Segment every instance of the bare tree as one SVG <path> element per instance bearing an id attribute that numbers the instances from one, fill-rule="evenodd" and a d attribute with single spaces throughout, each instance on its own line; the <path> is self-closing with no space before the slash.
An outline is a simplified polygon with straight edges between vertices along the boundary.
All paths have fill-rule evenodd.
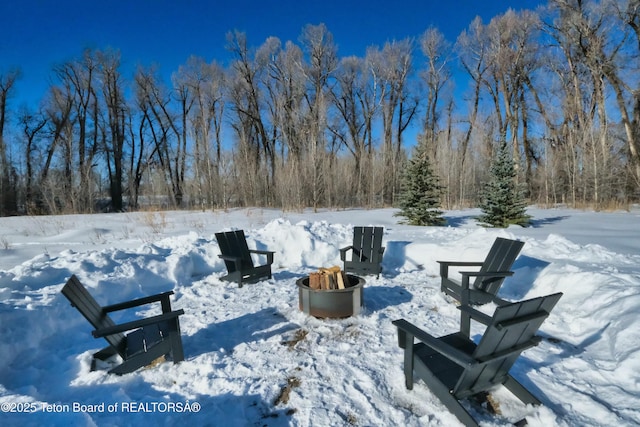
<path id="1" fill-rule="evenodd" d="M 596 3 L 579 0 L 551 0 L 549 5 L 550 21 L 547 25 L 549 33 L 553 38 L 565 66 L 558 68 L 558 75 L 563 84 L 565 106 L 563 127 L 569 144 L 566 158 L 570 162 L 572 201 L 592 202 L 597 206 L 612 198 L 611 185 L 616 178 L 614 174 L 614 149 L 609 109 L 607 105 L 607 92 L 609 88 L 613 90 L 620 115 L 631 164 L 637 156 L 637 147 L 634 135 L 632 115 L 629 111 L 626 84 L 622 78 L 622 63 L 626 61 L 622 54 L 626 40 L 615 31 L 616 26 L 610 6 L 607 2 Z"/>
<path id="2" fill-rule="evenodd" d="M 327 141 L 325 133 L 327 126 L 329 81 L 338 65 L 337 48 L 334 42 L 333 37 L 324 24 L 305 26 L 300 37 L 303 49 L 307 56 L 308 60 L 306 64 L 300 64 L 309 86 L 305 93 L 305 97 L 309 113 L 306 125 L 308 130 L 307 139 L 307 152 L 309 156 L 308 163 L 312 166 L 306 169 L 310 172 L 311 204 L 317 210 L 323 199 L 323 191 L 325 187 L 324 172 L 327 166 L 327 159 L 326 155 Z"/>
<path id="3" fill-rule="evenodd" d="M 185 182 L 187 151 L 187 145 L 188 119 L 195 103 L 195 96 L 193 88 L 183 74 L 177 73 L 172 74 L 173 89 L 176 95 L 179 108 L 179 119 L 170 120 L 166 109 L 162 110 L 177 138 L 175 149 L 174 162 L 174 169 L 176 176 L 176 182 L 181 183 L 175 190 L 176 202 L 177 206 L 181 206 L 184 198 L 184 189 L 182 183 Z M 179 121 L 179 125 L 175 124 Z"/>
<path id="4" fill-rule="evenodd" d="M 430 157 L 434 162 L 436 158 L 437 137 L 439 130 L 439 123 L 441 115 L 441 99 L 445 85 L 450 82 L 452 74 L 450 64 L 452 57 L 451 45 L 444 37 L 444 35 L 437 29 L 432 27 L 423 33 L 419 41 L 421 50 L 423 55 L 426 60 L 426 65 L 421 74 L 421 76 L 426 88 L 426 104 L 424 107 L 424 120 L 421 137 L 429 148 Z"/>
<path id="5" fill-rule="evenodd" d="M 214 207 L 218 202 L 217 189 L 220 178 L 222 116 L 224 111 L 224 93 L 225 77 L 223 69 L 216 63 L 207 63 L 201 58 L 192 56 L 187 61 L 186 65 L 180 67 L 173 80 L 184 86 L 183 92 L 189 92 L 193 98 L 193 105 L 189 108 L 188 123 L 184 123 L 185 129 L 190 129 L 194 143 L 193 162 L 195 185 L 201 207 Z"/>
<path id="6" fill-rule="evenodd" d="M 469 152 L 469 148 L 474 131 L 477 127 L 478 116 L 481 96 L 481 91 L 488 74 L 490 66 L 488 58 L 489 54 L 489 43 L 486 28 L 480 17 L 476 17 L 472 22 L 467 30 L 463 31 L 458 38 L 456 44 L 459 54 L 459 59 L 463 68 L 469 75 L 472 81 L 472 96 L 468 116 L 468 126 L 461 140 L 459 148 L 460 154 L 460 175 L 463 181 L 467 179 L 467 160 Z M 460 189 L 459 204 L 462 204 L 466 197 L 465 188 L 468 186 L 463 184 Z"/>
<path id="7" fill-rule="evenodd" d="M 232 110 L 238 118 L 231 122 L 239 144 L 238 151 L 238 161 L 242 163 L 241 168 L 245 171 L 242 183 L 245 189 L 243 199 L 250 204 L 269 204 L 272 189 L 275 176 L 275 141 L 272 134 L 268 130 L 268 125 L 263 114 L 263 91 L 260 85 L 260 75 L 264 73 L 266 64 L 255 61 L 249 48 L 245 34 L 237 31 L 227 35 L 227 48 L 235 58 L 232 64 L 229 92 Z"/>
<path id="8" fill-rule="evenodd" d="M 24 197 L 26 213 L 29 214 L 42 213 L 41 206 L 38 206 L 38 200 L 36 197 L 37 181 L 36 172 L 38 162 L 35 155 L 40 149 L 36 141 L 44 137 L 44 131 L 48 121 L 41 111 L 36 113 L 26 110 L 20 115 L 19 121 L 24 135 L 25 178 L 25 193 Z"/>
<path id="9" fill-rule="evenodd" d="M 355 203 L 359 205 L 366 205 L 371 203 L 370 194 L 372 185 L 368 170 L 370 166 L 372 147 L 372 123 L 374 114 L 376 110 L 375 97 L 375 86 L 365 59 L 352 56 L 342 59 L 335 73 L 336 83 L 331 89 L 330 94 L 338 116 L 334 121 L 335 125 L 330 127 L 331 131 L 341 143 L 352 154 L 354 161 L 354 166 L 352 170 L 352 179 L 355 189 Z"/>
<path id="10" fill-rule="evenodd" d="M 386 43 L 382 50 L 370 49 L 366 55 L 371 58 L 372 72 L 381 90 L 382 136 L 382 153 L 384 160 L 384 182 L 382 194 L 383 202 L 387 205 L 393 204 L 399 182 L 398 165 L 401 160 L 402 148 L 402 134 L 413 118 L 417 110 L 418 103 L 416 95 L 412 96 L 408 93 L 408 82 L 411 71 L 412 51 L 412 41 L 408 39 Z"/>
<path id="11" fill-rule="evenodd" d="M 181 207 L 184 194 L 186 143 L 183 132 L 179 128 L 177 119 L 171 109 L 172 98 L 170 92 L 165 87 L 161 85 L 154 71 L 139 68 L 135 76 L 135 83 L 138 107 L 143 115 L 143 121 L 148 125 L 148 129 L 153 145 L 153 149 L 150 153 L 152 164 L 157 164 L 162 172 L 173 204 Z M 187 99 L 181 98 L 181 118 L 188 104 Z"/>
<path id="12" fill-rule="evenodd" d="M 63 169 L 64 183 L 72 210 L 79 212 L 91 211 L 94 207 L 95 187 L 93 181 L 94 160 L 99 151 L 99 104 L 96 89 L 97 68 L 96 53 L 88 49 L 83 52 L 82 58 L 70 61 L 56 67 L 54 71 L 65 91 L 71 98 L 74 115 L 69 118 L 75 130 L 73 138 L 66 138 L 62 146 L 63 154 Z"/>
<path id="13" fill-rule="evenodd" d="M 139 203 L 140 189 L 144 174 L 148 169 L 150 157 L 147 152 L 146 138 L 148 127 L 148 117 L 142 113 L 137 117 L 137 109 L 131 107 L 131 114 L 128 115 L 128 119 L 126 125 L 126 132 L 130 135 L 125 141 L 129 143 L 129 147 L 127 162 L 127 191 L 129 208 L 134 210 L 139 208 Z M 134 117 L 138 126 L 134 125 Z"/>
<path id="14" fill-rule="evenodd" d="M 109 191 L 111 199 L 111 208 L 117 212 L 124 210 L 123 194 L 124 182 L 124 153 L 126 134 L 126 129 L 129 112 L 125 101 L 123 83 L 119 69 L 120 65 L 120 53 L 112 50 L 107 52 L 98 52 L 96 56 L 99 66 L 99 71 L 102 88 L 102 95 L 106 108 L 105 125 L 103 131 L 103 144 L 109 180 Z"/>
<path id="15" fill-rule="evenodd" d="M 7 150 L 7 146 L 4 140 L 5 134 L 5 126 L 7 119 L 7 104 L 15 83 L 20 76 L 20 73 L 17 69 L 0 75 L 0 216 L 17 213 L 17 205 L 15 196 L 16 192 L 15 183 L 12 179 L 12 168 L 9 161 Z"/>
<path id="16" fill-rule="evenodd" d="M 58 206 L 64 207 L 65 199 L 61 197 L 56 201 L 57 195 L 71 194 L 63 187 L 60 191 L 61 183 L 50 177 L 52 169 L 55 165 L 55 156 L 63 145 L 69 145 L 65 142 L 73 139 L 73 127 L 72 116 L 74 101 L 69 86 L 52 86 L 44 102 L 44 114 L 48 123 L 47 130 L 50 141 L 43 156 L 42 164 L 37 182 L 37 191 L 35 203 L 37 210 L 50 213 L 57 212 Z M 55 188 L 59 191 L 46 195 L 45 188 Z"/>
<path id="17" fill-rule="evenodd" d="M 285 206 L 291 206 L 299 209 L 305 206 L 306 198 L 304 194 L 305 182 L 305 159 L 307 155 L 306 132 L 305 125 L 308 115 L 308 109 L 305 104 L 306 78 L 302 66 L 304 62 L 301 48 L 290 41 L 283 48 L 279 39 L 270 36 L 258 50 L 256 54 L 257 61 L 265 66 L 266 71 L 262 76 L 262 85 L 265 90 L 266 108 L 272 128 L 271 133 L 276 141 L 280 158 L 278 163 L 279 177 L 276 186 L 280 201 Z"/>
<path id="18" fill-rule="evenodd" d="M 498 119 L 501 142 L 510 142 L 513 150 L 513 158 L 518 168 L 522 152 L 525 156 L 526 170 L 526 178 L 530 180 L 530 173 L 533 160 L 533 153 L 523 132 L 526 127 L 523 120 L 526 116 L 525 80 L 525 76 L 530 76 L 536 67 L 536 57 L 537 47 L 534 41 L 540 29 L 540 22 L 538 16 L 535 12 L 524 10 L 519 13 L 509 9 L 506 13 L 492 19 L 487 28 L 490 47 L 488 60 L 491 65 L 485 84 L 493 100 L 497 119 Z"/>
<path id="19" fill-rule="evenodd" d="M 635 176 L 636 187 L 640 187 L 640 84 L 638 80 L 626 82 L 621 71 L 626 67 L 615 66 L 612 62 L 617 56 L 621 57 L 620 64 L 631 64 L 631 75 L 637 74 L 640 65 L 638 61 L 640 54 L 640 0 L 623 0 L 619 1 L 609 0 L 607 10 L 616 11 L 611 15 L 619 18 L 619 25 L 630 34 L 629 40 L 634 41 L 636 46 L 611 50 L 612 54 L 608 55 L 609 60 L 603 70 L 613 88 L 624 128 L 629 154 L 629 162 Z M 626 101 L 631 98 L 631 103 Z"/>

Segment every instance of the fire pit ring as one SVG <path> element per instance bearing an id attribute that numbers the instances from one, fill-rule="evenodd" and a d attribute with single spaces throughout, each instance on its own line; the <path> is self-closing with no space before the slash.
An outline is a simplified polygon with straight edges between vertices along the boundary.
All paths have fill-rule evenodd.
<path id="1" fill-rule="evenodd" d="M 363 287 L 365 283 L 364 279 L 355 275 L 345 274 L 349 284 L 345 283 L 345 289 L 314 290 L 309 287 L 309 277 L 304 277 L 296 281 L 299 291 L 299 309 L 305 313 L 318 318 L 343 318 L 358 315 L 363 304 Z"/>

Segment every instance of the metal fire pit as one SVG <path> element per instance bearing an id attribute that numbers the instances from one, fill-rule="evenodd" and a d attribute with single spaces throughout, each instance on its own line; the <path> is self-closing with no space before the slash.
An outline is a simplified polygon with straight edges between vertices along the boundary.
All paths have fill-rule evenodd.
<path id="1" fill-rule="evenodd" d="M 323 290 L 316 290 L 309 288 L 309 276 L 297 280 L 296 283 L 299 289 L 299 307 L 301 311 L 312 316 L 320 318 L 341 318 L 348 317 L 359 314 L 363 303 L 363 287 L 366 281 L 362 278 L 354 275 L 346 274 L 348 284 L 345 282 L 345 289 Z"/>

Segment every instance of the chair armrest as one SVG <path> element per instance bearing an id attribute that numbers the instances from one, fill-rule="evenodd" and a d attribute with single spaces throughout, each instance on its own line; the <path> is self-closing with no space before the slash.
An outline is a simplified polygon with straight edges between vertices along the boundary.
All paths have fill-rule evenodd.
<path id="1" fill-rule="evenodd" d="M 512 271 L 493 271 L 479 272 L 465 271 L 461 271 L 460 274 L 463 275 L 471 276 L 476 277 L 508 277 L 513 275 L 515 273 Z"/>
<path id="2" fill-rule="evenodd" d="M 513 276 L 514 272 L 510 271 L 500 271 L 478 272 L 466 272 L 459 272 L 462 276 L 461 287 L 463 292 L 468 291 L 466 292 L 476 293 L 480 292 L 484 295 L 491 295 L 483 289 L 481 289 L 476 286 L 477 289 L 470 289 L 469 278 L 472 277 L 482 278 L 482 285 L 485 286 L 493 282 L 504 278 Z M 469 302 L 463 300 L 462 303 Z"/>
<path id="3" fill-rule="evenodd" d="M 342 248 L 339 249 L 340 255 L 341 260 L 344 261 L 346 260 L 346 253 L 354 248 L 353 245 L 352 245 Z"/>
<path id="4" fill-rule="evenodd" d="M 460 273 L 462 277 L 461 286 L 463 291 L 469 290 L 469 277 L 479 277 L 496 278 L 509 277 L 515 274 L 511 271 L 502 271 L 480 272 L 471 272 L 465 271 Z"/>
<path id="5" fill-rule="evenodd" d="M 254 254 L 261 255 L 266 255 L 267 259 L 267 264 L 269 265 L 273 263 L 273 262 L 275 251 L 261 250 L 249 250 L 249 252 Z"/>
<path id="6" fill-rule="evenodd" d="M 158 315 L 113 326 L 107 328 L 103 328 L 92 331 L 92 335 L 96 338 L 102 337 L 125 332 L 131 330 L 140 328 L 145 326 L 157 324 L 177 317 L 184 314 L 184 309 Z"/>
<path id="7" fill-rule="evenodd" d="M 248 251 L 251 253 L 252 253 L 264 255 L 273 254 L 275 253 L 275 251 L 261 250 L 252 250 L 252 249 Z"/>
<path id="8" fill-rule="evenodd" d="M 491 299 L 491 303 L 492 302 L 498 306 L 502 306 L 511 303 L 511 301 L 508 301 L 501 298 L 497 296 L 495 296 Z"/>
<path id="9" fill-rule="evenodd" d="M 399 334 L 403 333 L 410 337 L 413 336 L 426 345 L 449 359 L 455 363 L 463 367 L 473 365 L 477 361 L 467 354 L 434 337 L 433 336 L 407 321 L 402 319 L 391 322 L 398 328 Z"/>
<path id="10" fill-rule="evenodd" d="M 519 345 L 497 352 L 491 354 L 485 357 L 482 357 L 478 359 L 482 364 L 490 363 L 510 356 L 514 354 L 518 354 L 525 350 L 538 345 L 542 338 L 538 336 L 533 336 L 532 338 L 524 342 Z"/>
<path id="11" fill-rule="evenodd" d="M 460 297 L 462 305 L 468 305 L 469 301 L 471 301 L 471 294 L 482 295 L 484 299 L 489 295 L 497 305 L 503 305 L 505 301 L 480 289 L 470 289 L 470 277 L 482 277 L 495 279 L 512 276 L 514 273 L 511 271 L 501 271 L 479 272 L 471 272 L 465 271 L 460 273 L 462 277 L 460 285 L 461 286 Z M 486 278 L 483 283 L 487 280 Z"/>
<path id="12" fill-rule="evenodd" d="M 475 309 L 468 305 L 461 305 L 456 307 L 461 311 L 467 314 L 474 320 L 485 325 L 489 325 L 492 320 L 492 316 L 490 316 Z"/>
<path id="13" fill-rule="evenodd" d="M 451 266 L 482 266 L 485 262 L 465 261 L 435 261 L 442 265 Z"/>
<path id="14" fill-rule="evenodd" d="M 496 329 L 501 330 L 504 328 L 520 323 L 527 321 L 533 321 L 541 319 L 546 319 L 549 315 L 549 313 L 541 309 L 540 311 L 529 314 L 508 319 L 501 321 L 496 324 Z"/>
<path id="15" fill-rule="evenodd" d="M 443 278 L 448 278 L 448 271 L 450 266 L 474 266 L 481 267 L 483 264 L 483 262 L 476 262 L 470 261 L 472 262 L 456 261 L 437 261 L 440 265 L 440 276 Z"/>
<path id="16" fill-rule="evenodd" d="M 223 254 L 219 254 L 218 256 L 225 261 L 228 261 L 233 263 L 235 267 L 236 270 L 240 270 L 242 258 L 241 257 L 225 255 Z"/>
<path id="17" fill-rule="evenodd" d="M 174 291 L 167 291 L 167 292 L 140 298 L 129 301 L 124 302 L 106 306 L 102 308 L 105 313 L 113 312 L 140 306 L 155 302 L 169 303 L 169 296 L 174 294 Z"/>

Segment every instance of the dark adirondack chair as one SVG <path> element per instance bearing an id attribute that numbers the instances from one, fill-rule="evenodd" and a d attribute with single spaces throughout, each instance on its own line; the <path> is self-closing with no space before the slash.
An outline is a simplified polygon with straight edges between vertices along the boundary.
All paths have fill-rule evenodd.
<path id="1" fill-rule="evenodd" d="M 538 405 L 542 403 L 522 385 L 510 375 L 509 371 L 522 351 L 538 344 L 541 338 L 535 335 L 540 326 L 561 297 L 562 292 L 551 295 L 513 303 L 505 303 L 495 310 L 493 317 L 486 315 L 468 306 L 459 307 L 470 313 L 473 319 L 487 325 L 485 332 L 477 345 L 468 338 L 468 332 L 460 332 L 436 338 L 403 319 L 397 320 L 392 323 L 398 327 L 398 342 L 400 347 L 404 349 L 404 369 L 406 388 L 412 390 L 414 382 L 414 372 L 461 422 L 468 426 L 477 426 L 477 423 L 459 401 L 489 391 L 493 388 L 502 384 L 524 403 Z"/>
<path id="2" fill-rule="evenodd" d="M 353 244 L 340 249 L 340 257 L 344 264 L 344 271 L 351 273 L 365 275 L 380 274 L 382 270 L 382 264 L 383 254 L 385 249 L 382 244 L 383 227 L 369 227 L 359 226 L 354 228 Z M 350 260 L 347 260 L 347 254 L 348 250 L 352 252 Z"/>
<path id="3" fill-rule="evenodd" d="M 221 232 L 215 234 L 221 253 L 219 257 L 223 259 L 229 274 L 220 278 L 224 280 L 237 282 L 240 288 L 245 283 L 254 283 L 264 279 L 269 279 L 272 277 L 271 268 L 274 258 L 274 251 L 258 250 L 250 250 L 247 244 L 245 235 L 243 230 L 237 230 L 237 231 Z M 251 254 L 266 256 L 266 264 L 255 266 Z"/>
<path id="4" fill-rule="evenodd" d="M 71 303 L 91 324 L 95 329 L 91 334 L 96 338 L 105 338 L 109 346 L 95 353 L 92 367 L 95 368 L 95 360 L 106 360 L 118 354 L 124 362 L 108 371 L 120 375 L 129 373 L 149 364 L 163 356 L 168 356 L 175 363 L 182 361 L 184 357 L 178 317 L 184 313 L 183 309 L 172 311 L 169 298 L 173 291 L 116 304 L 102 307 L 97 302 L 89 293 L 76 276 L 72 275 L 61 291 Z M 156 302 L 160 302 L 163 314 L 121 324 L 117 324 L 109 317 L 109 313 L 141 306 Z"/>
<path id="5" fill-rule="evenodd" d="M 441 291 L 462 302 L 462 292 L 468 292 L 468 303 L 472 305 L 481 305 L 492 301 L 497 294 L 506 277 L 513 275 L 511 268 L 515 260 L 518 256 L 525 242 L 501 238 L 496 238 L 485 260 L 481 262 L 447 261 L 437 261 L 440 265 Z M 479 271 L 461 271 L 461 281 L 457 281 L 449 277 L 449 270 L 450 266 L 461 267 L 480 267 Z M 475 279 L 470 283 L 471 278 Z"/>

